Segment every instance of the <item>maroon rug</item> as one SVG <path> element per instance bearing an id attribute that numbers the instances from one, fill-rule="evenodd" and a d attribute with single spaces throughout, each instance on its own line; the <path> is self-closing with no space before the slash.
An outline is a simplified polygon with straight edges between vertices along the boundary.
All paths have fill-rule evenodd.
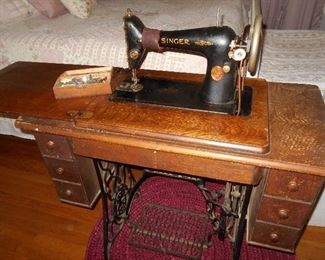
<path id="1" fill-rule="evenodd" d="M 128 223 L 124 225 L 123 229 L 114 243 L 111 250 L 111 259 L 115 260 L 138 259 L 144 260 L 161 259 L 221 259 L 231 259 L 231 243 L 227 240 L 222 242 L 218 238 L 214 237 L 212 241 L 212 245 L 206 248 L 207 234 L 212 230 L 212 225 L 206 217 L 205 201 L 202 195 L 194 184 L 181 180 L 163 177 L 151 177 L 140 186 L 141 195 L 135 199 L 131 209 L 130 219 Z M 245 260 L 292 260 L 296 259 L 294 255 L 248 245 L 244 242 L 242 246 L 240 259 Z M 92 232 L 88 244 L 85 257 L 86 260 L 103 260 L 103 248 L 102 221 L 99 219 Z M 207 186 L 214 189 L 221 189 L 224 183 L 208 183 Z M 151 215 L 160 217 L 150 217 Z"/>

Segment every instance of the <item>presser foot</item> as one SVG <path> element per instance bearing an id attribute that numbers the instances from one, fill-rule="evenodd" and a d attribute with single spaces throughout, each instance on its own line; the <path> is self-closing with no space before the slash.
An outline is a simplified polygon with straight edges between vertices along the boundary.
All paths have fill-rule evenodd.
<path id="1" fill-rule="evenodd" d="M 143 85 L 137 82 L 123 82 L 123 83 L 119 85 L 116 89 L 117 91 L 128 92 L 136 93 L 142 90 L 143 89 Z"/>
<path id="2" fill-rule="evenodd" d="M 119 85 L 116 89 L 117 91 L 128 92 L 136 93 L 142 90 L 143 89 L 143 85 L 139 83 L 139 78 L 138 78 L 136 73 L 136 69 L 132 69 L 132 76 L 131 81 L 126 81 Z"/>

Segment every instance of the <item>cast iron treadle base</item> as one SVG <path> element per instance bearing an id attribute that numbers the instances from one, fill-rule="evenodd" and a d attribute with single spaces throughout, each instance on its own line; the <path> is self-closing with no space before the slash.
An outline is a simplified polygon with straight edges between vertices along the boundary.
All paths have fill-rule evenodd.
<path id="1" fill-rule="evenodd" d="M 178 107 L 187 109 L 208 111 L 229 114 L 234 115 L 236 111 L 235 101 L 224 104 L 212 105 L 202 102 L 199 95 L 201 84 L 196 84 L 192 83 L 146 78 L 141 78 L 139 83 L 143 86 L 143 89 L 137 92 L 127 91 L 121 86 L 117 87 L 116 91 L 110 96 L 110 100 L 115 101 L 123 101 L 139 103 L 147 103 L 162 106 Z M 242 101 L 241 116 L 247 116 L 250 114 L 251 110 L 252 88 L 245 86 L 243 92 Z"/>
<path id="2" fill-rule="evenodd" d="M 208 246 L 208 238 L 211 228 L 211 224 L 206 214 L 190 211 L 154 204 L 147 204 L 144 208 L 137 223 L 131 223 L 129 220 L 128 225 L 132 228 L 132 233 L 128 243 L 133 246 L 147 249 L 169 255 L 173 255 L 187 259 L 201 259 L 202 254 L 202 250 Z"/>
<path id="3" fill-rule="evenodd" d="M 134 244 L 147 246 L 150 245 L 148 241 L 151 239 L 151 248 L 159 250 L 165 254 L 186 255 L 189 250 L 199 250 L 201 253 L 194 253 L 187 259 L 196 259 L 197 256 L 202 254 L 202 248 L 210 242 L 213 235 L 217 235 L 221 241 L 228 237 L 233 243 L 232 250 L 232 260 L 239 260 L 241 244 L 244 232 L 246 213 L 252 187 L 235 184 L 227 182 L 224 190 L 211 190 L 207 187 L 203 178 L 174 173 L 155 170 L 143 169 L 143 176 L 138 180 L 134 178 L 131 167 L 127 165 L 102 161 L 94 158 L 94 164 L 102 195 L 103 223 L 103 237 L 104 259 L 109 259 L 111 247 L 114 241 L 122 229 L 124 224 L 128 222 L 129 212 L 132 199 L 141 184 L 147 179 L 158 175 L 189 181 L 195 184 L 205 198 L 206 204 L 207 215 L 213 227 L 207 228 L 206 216 L 200 218 L 196 214 L 169 208 L 155 206 L 147 209 L 141 216 L 139 223 L 132 226 L 137 232 L 133 232 L 132 241 L 138 241 Z M 108 199 L 112 204 L 112 212 L 108 215 Z M 188 237 L 190 229 L 196 235 Z M 159 215 L 159 221 L 150 216 Z M 216 213 L 215 209 L 220 209 L 220 213 Z M 201 245 L 196 248 L 193 249 L 193 245 Z M 185 223 L 179 220 L 186 218 Z"/>

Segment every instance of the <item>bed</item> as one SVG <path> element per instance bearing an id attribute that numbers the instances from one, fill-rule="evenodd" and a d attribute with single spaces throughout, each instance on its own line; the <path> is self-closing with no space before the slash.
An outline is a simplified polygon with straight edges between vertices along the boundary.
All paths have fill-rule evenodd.
<path id="1" fill-rule="evenodd" d="M 78 18 L 68 13 L 53 19 L 49 19 L 32 10 L 30 6 L 19 7 L 26 9 L 23 17 L 17 18 L 9 23 L 0 23 L 0 69 L 17 61 L 26 61 L 60 63 L 100 65 L 110 65 L 118 67 L 127 67 L 124 34 L 122 27 L 122 18 L 127 8 L 131 8 L 135 14 L 139 16 L 148 27 L 163 29 L 178 29 L 211 26 L 216 24 L 216 14 L 219 7 L 224 16 L 223 23 L 230 26 L 239 34 L 247 22 L 246 10 L 240 0 L 211 0 L 201 1 L 199 6 L 195 0 L 187 1 L 185 6 L 183 0 L 166 0 L 156 1 L 150 0 L 118 1 L 97 0 L 97 6 L 89 18 L 83 19 Z M 318 85 L 325 99 L 325 31 L 310 31 L 266 30 L 264 46 L 259 76 L 269 81 Z M 206 61 L 203 57 L 173 52 L 161 54 L 150 53 L 142 67 L 146 69 L 199 73 L 205 73 Z M 0 118 L 0 133 L 13 135 L 26 138 L 34 138 L 30 135 L 26 135 L 14 127 L 14 119 Z M 325 226 L 325 222 L 320 213 L 324 211 L 325 199 L 323 195 L 322 201 L 319 205 L 317 211 L 310 223 Z M 0 0 L 9 4 L 8 0 Z M 24 1 L 22 0 L 14 0 L 13 2 Z"/>
<path id="2" fill-rule="evenodd" d="M 241 0 L 209 0 L 201 2 L 198 7 L 196 0 L 187 1 L 185 7 L 183 1 L 177 0 L 149 1 L 150 0 L 118 1 L 97 0 L 97 5 L 89 19 L 81 19 L 67 13 L 54 19 L 49 19 L 43 16 L 35 14 L 9 24 L 0 24 L 0 69 L 17 61 L 27 61 L 61 63 L 101 65 L 111 65 L 121 67 L 126 67 L 126 50 L 122 25 L 122 17 L 129 6 L 140 17 L 148 27 L 163 29 L 181 29 L 195 27 L 215 25 L 217 8 L 221 9 L 224 16 L 224 24 L 231 26 L 239 35 L 247 21 Z M 270 81 L 314 84 L 318 86 L 324 96 L 325 90 L 325 59 L 325 31 L 295 30 L 266 30 L 260 76 Z M 142 67 L 157 70 L 164 70 L 199 73 L 205 73 L 206 63 L 204 58 L 192 55 L 171 52 L 166 54 L 150 53 Z"/>

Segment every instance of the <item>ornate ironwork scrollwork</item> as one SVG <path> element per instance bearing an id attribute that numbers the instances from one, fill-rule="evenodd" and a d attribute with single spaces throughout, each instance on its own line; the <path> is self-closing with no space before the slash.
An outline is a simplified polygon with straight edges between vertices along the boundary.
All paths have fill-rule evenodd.
<path id="1" fill-rule="evenodd" d="M 211 241 L 212 235 L 218 235 L 219 239 L 223 240 L 228 237 L 233 243 L 233 259 L 238 259 L 244 230 L 246 212 L 251 190 L 251 186 L 246 186 L 227 182 L 224 189 L 216 190 L 212 190 L 206 187 L 205 182 L 203 178 L 181 174 L 154 170 L 143 169 L 143 176 L 138 180 L 136 180 L 131 169 L 128 165 L 107 162 L 99 160 L 95 160 L 96 173 L 98 178 L 102 194 L 104 242 L 104 253 L 105 259 L 109 259 L 109 252 L 113 242 L 121 230 L 128 217 L 130 207 L 134 194 L 138 192 L 138 188 L 145 179 L 154 176 L 160 175 L 168 177 L 182 179 L 194 183 L 198 188 L 205 198 L 207 213 L 210 220 L 213 226 L 213 231 L 209 234 L 208 241 Z M 108 200 L 112 202 L 111 212 L 108 212 Z"/>
<path id="2" fill-rule="evenodd" d="M 239 256 L 240 247 L 242 239 L 244 228 L 246 213 L 251 190 L 251 186 L 240 185 L 227 182 L 224 189 L 218 191 L 210 190 L 205 186 L 205 182 L 202 180 L 198 182 L 198 187 L 206 201 L 207 213 L 213 226 L 213 232 L 209 236 L 209 240 L 210 242 L 213 235 L 218 235 L 219 239 L 223 240 L 228 237 L 233 243 L 233 259 L 237 259 Z"/>
<path id="3" fill-rule="evenodd" d="M 103 218 L 104 240 L 104 253 L 105 259 L 108 259 L 109 255 L 108 253 L 113 242 L 121 230 L 128 216 L 129 209 L 133 194 L 134 188 L 136 181 L 130 167 L 126 165 L 116 164 L 118 163 L 112 163 L 100 160 L 95 160 L 95 165 L 97 177 L 98 178 L 102 195 Z M 108 211 L 108 200 L 110 200 L 112 205 L 110 214 Z"/>

